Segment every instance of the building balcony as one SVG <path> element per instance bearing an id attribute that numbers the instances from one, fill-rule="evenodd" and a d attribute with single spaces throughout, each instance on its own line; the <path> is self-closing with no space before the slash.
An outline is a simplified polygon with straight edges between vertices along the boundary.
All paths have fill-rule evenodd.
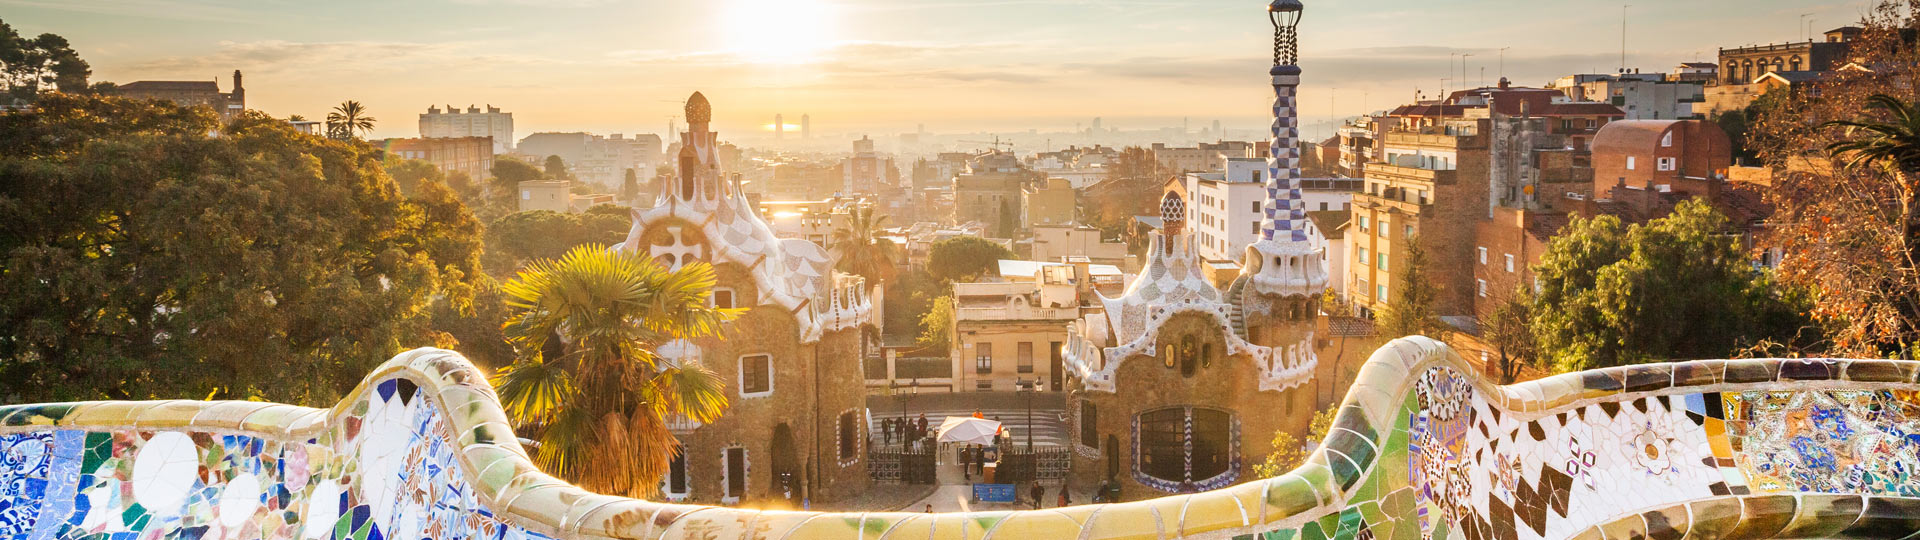
<path id="1" fill-rule="evenodd" d="M 1403 200 L 1397 197 L 1364 193 L 1353 193 L 1352 198 L 1352 204 L 1355 208 L 1364 209 L 1390 210 L 1408 214 L 1421 214 L 1432 207 L 1431 200 L 1424 204 Z"/>
<path id="2" fill-rule="evenodd" d="M 1385 134 L 1385 144 L 1389 146 L 1410 146 L 1447 149 L 1479 149 L 1485 147 L 1484 139 L 1476 135 L 1459 135 L 1449 134 L 1438 128 L 1424 128 L 1417 131 L 1392 131 Z"/>
<path id="3" fill-rule="evenodd" d="M 1457 170 L 1436 170 L 1413 167 L 1400 166 L 1384 162 L 1373 162 L 1367 164 L 1365 169 L 1367 178 L 1371 179 L 1389 181 L 1409 181 L 1422 182 L 1430 184 L 1453 184 L 1457 178 Z"/>

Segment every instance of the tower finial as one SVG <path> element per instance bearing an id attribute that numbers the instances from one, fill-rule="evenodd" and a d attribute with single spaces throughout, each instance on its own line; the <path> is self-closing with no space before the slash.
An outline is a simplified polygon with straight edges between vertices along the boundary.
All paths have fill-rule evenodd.
<path id="1" fill-rule="evenodd" d="M 696 91 L 690 96 L 686 102 L 684 110 L 686 119 L 690 124 L 697 123 L 706 123 L 710 122 L 711 112 L 711 106 L 707 99 L 700 92 Z"/>
<path id="2" fill-rule="evenodd" d="M 1300 0 L 1273 0 L 1268 7 L 1269 18 L 1275 28 L 1273 58 L 1274 65 L 1295 65 L 1298 57 L 1297 26 L 1303 14 L 1304 7 Z"/>

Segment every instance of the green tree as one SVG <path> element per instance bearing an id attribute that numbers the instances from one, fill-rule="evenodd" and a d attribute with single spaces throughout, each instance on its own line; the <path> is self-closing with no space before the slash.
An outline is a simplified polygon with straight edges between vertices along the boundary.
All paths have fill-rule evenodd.
<path id="1" fill-rule="evenodd" d="M 632 168 L 626 168 L 625 175 L 621 191 L 621 199 L 629 202 L 634 201 L 640 197 L 640 187 L 636 170 Z"/>
<path id="2" fill-rule="evenodd" d="M 557 155 L 549 155 L 544 162 L 544 173 L 547 178 L 555 180 L 571 179 L 571 175 L 563 158 Z"/>
<path id="3" fill-rule="evenodd" d="M 331 404 L 379 363 L 404 349 L 434 343 L 425 309 L 436 296 L 464 306 L 475 275 L 478 226 L 457 202 L 434 192 L 406 199 L 382 170 L 380 152 L 363 143 L 306 137 L 281 120 L 249 111 L 225 126 L 212 110 L 151 101 L 51 93 L 42 95 L 34 114 L 0 115 L 0 226 L 0 367 L 0 401 L 19 402 L 177 397 L 250 398 L 314 405 Z"/>
<path id="4" fill-rule="evenodd" d="M 538 167 L 521 160 L 505 156 L 497 156 L 490 171 L 493 178 L 493 182 L 497 190 L 503 193 L 511 194 L 517 190 L 518 184 L 522 182 L 542 179 L 544 173 Z"/>
<path id="5" fill-rule="evenodd" d="M 865 278 L 869 286 L 880 286 L 896 274 L 899 246 L 886 236 L 885 225 L 889 216 L 874 214 L 872 207 L 855 207 L 844 227 L 838 228 L 833 232 L 832 244 L 838 270 Z"/>
<path id="6" fill-rule="evenodd" d="M 948 288 L 922 268 L 912 267 L 887 283 L 888 288 L 884 300 L 884 319 L 882 327 L 889 335 L 904 332 L 910 336 L 918 336 L 920 331 L 919 322 L 930 309 L 935 298 L 950 293 Z"/>
<path id="7" fill-rule="evenodd" d="M 539 210 L 513 213 L 502 217 L 489 225 L 487 232 L 486 270 L 494 276 L 508 276 L 518 271 L 522 265 L 532 260 L 558 258 L 574 247 L 583 244 L 610 244 L 624 240 L 631 225 L 630 217 L 624 212 L 597 211 L 590 209 L 587 213 L 573 214 Z"/>
<path id="8" fill-rule="evenodd" d="M 49 32 L 30 39 L 21 35 L 9 25 L 0 21 L 0 76 L 4 81 L 8 95 L 17 103 L 33 103 L 42 91 L 53 89 L 69 93 L 84 93 L 89 91 L 88 78 L 91 74 L 90 67 L 71 47 L 64 37 Z"/>
<path id="9" fill-rule="evenodd" d="M 1762 341 L 1803 344 L 1811 323 L 1804 318 L 1804 296 L 1777 288 L 1767 273 L 1755 270 L 1730 236 L 1726 219 L 1697 198 L 1680 204 L 1670 216 L 1622 229 L 1619 219 L 1609 216 L 1575 220 L 1553 239 L 1535 270 L 1540 288 L 1532 313 L 1531 327 L 1542 359 L 1566 371 L 1657 361 L 1729 357 Z"/>
<path id="10" fill-rule="evenodd" d="M 971 280 L 998 270 L 998 260 L 1014 258 L 1013 253 L 1001 244 L 987 239 L 973 236 L 959 236 L 935 242 L 929 249 L 927 269 L 935 278 L 947 283 Z"/>
<path id="11" fill-rule="evenodd" d="M 339 140 L 354 139 L 365 133 L 369 132 L 374 128 L 376 119 L 368 115 L 364 106 L 356 100 L 347 100 L 336 106 L 327 116 L 325 123 L 328 138 Z"/>
<path id="12" fill-rule="evenodd" d="M 1260 478 L 1271 478 L 1283 475 L 1303 464 L 1311 452 L 1307 444 L 1317 445 L 1323 443 L 1333 424 L 1336 406 L 1315 412 L 1310 422 L 1309 431 L 1304 438 L 1296 438 L 1293 433 L 1285 430 L 1276 431 L 1272 436 L 1271 442 L 1272 450 L 1262 463 L 1256 464 L 1253 473 Z"/>
<path id="13" fill-rule="evenodd" d="M 403 195 L 411 196 L 423 182 L 443 183 L 445 179 L 444 173 L 437 167 L 430 163 L 420 160 L 400 158 L 389 153 L 384 161 L 384 168 L 388 174 L 396 183 Z"/>
<path id="14" fill-rule="evenodd" d="M 679 444 L 666 425 L 671 416 L 681 416 L 708 424 L 721 416 L 728 404 L 723 381 L 696 360 L 662 359 L 653 350 L 669 340 L 719 336 L 723 323 L 737 316 L 741 310 L 711 308 L 708 299 L 716 280 L 712 267 L 700 262 L 671 271 L 645 257 L 596 245 L 576 246 L 559 260 L 539 260 L 502 287 L 513 313 L 504 331 L 523 356 L 512 365 L 498 371 L 493 380 L 507 413 L 541 444 L 534 456 L 544 470 L 596 492 L 641 497 L 653 495 Z"/>
<path id="15" fill-rule="evenodd" d="M 953 337 L 954 323 L 954 304 L 950 295 L 935 297 L 931 302 L 930 307 L 920 320 L 921 332 L 918 344 L 930 352 L 945 354 L 949 352 Z"/>
<path id="16" fill-rule="evenodd" d="M 1429 275 L 1428 264 L 1423 243 L 1418 237 L 1407 241 L 1400 257 L 1394 263 L 1398 265 L 1394 287 L 1388 304 L 1381 315 L 1381 330 L 1389 336 L 1421 335 L 1440 340 L 1446 339 L 1450 331 L 1449 326 L 1440 319 L 1436 305 L 1438 294 L 1433 278 Z"/>
<path id="17" fill-rule="evenodd" d="M 1522 285 L 1501 300 L 1490 315 L 1483 321 L 1482 330 L 1484 340 L 1493 350 L 1501 384 L 1510 384 L 1515 382 L 1522 370 L 1538 365 L 1538 353 L 1531 327 L 1533 316 L 1533 298 L 1526 286 Z"/>

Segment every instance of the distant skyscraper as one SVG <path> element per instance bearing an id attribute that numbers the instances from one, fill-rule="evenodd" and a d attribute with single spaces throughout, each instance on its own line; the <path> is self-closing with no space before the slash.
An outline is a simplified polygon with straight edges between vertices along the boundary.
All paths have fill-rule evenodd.
<path id="1" fill-rule="evenodd" d="M 1212 122 L 1212 132 L 1215 137 L 1224 139 L 1224 136 L 1221 130 L 1221 122 L 1217 119 Z"/>
<path id="2" fill-rule="evenodd" d="M 803 114 L 800 122 L 800 127 L 803 139 L 810 139 L 811 135 L 810 122 L 810 115 L 806 114 Z"/>
<path id="3" fill-rule="evenodd" d="M 479 107 L 470 105 L 464 112 L 448 104 L 444 111 L 437 106 L 430 106 L 427 112 L 419 115 L 419 136 L 426 138 L 472 137 L 492 137 L 494 153 L 506 153 L 515 139 L 512 113 L 502 112 L 499 108 L 488 105 L 484 113 Z"/>
<path id="4" fill-rule="evenodd" d="M 776 114 L 774 121 L 774 128 L 776 139 L 783 139 L 784 135 L 784 119 L 782 114 Z"/>

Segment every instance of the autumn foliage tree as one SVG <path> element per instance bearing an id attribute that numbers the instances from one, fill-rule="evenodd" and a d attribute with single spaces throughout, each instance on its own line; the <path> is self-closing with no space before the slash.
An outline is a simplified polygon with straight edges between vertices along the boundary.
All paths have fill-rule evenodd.
<path id="1" fill-rule="evenodd" d="M 1863 32 L 1851 45 L 1849 59 L 1869 69 L 1833 71 L 1823 82 L 1759 102 L 1749 136 L 1759 156 L 1775 173 L 1766 195 L 1775 208 L 1772 239 L 1785 253 L 1780 266 L 1783 280 L 1818 290 L 1813 314 L 1833 328 L 1829 353 L 1865 357 L 1912 356 L 1920 338 L 1920 132 L 1910 104 L 1920 100 L 1920 53 L 1909 36 L 1920 27 L 1908 2 L 1881 1 L 1862 20 Z"/>

